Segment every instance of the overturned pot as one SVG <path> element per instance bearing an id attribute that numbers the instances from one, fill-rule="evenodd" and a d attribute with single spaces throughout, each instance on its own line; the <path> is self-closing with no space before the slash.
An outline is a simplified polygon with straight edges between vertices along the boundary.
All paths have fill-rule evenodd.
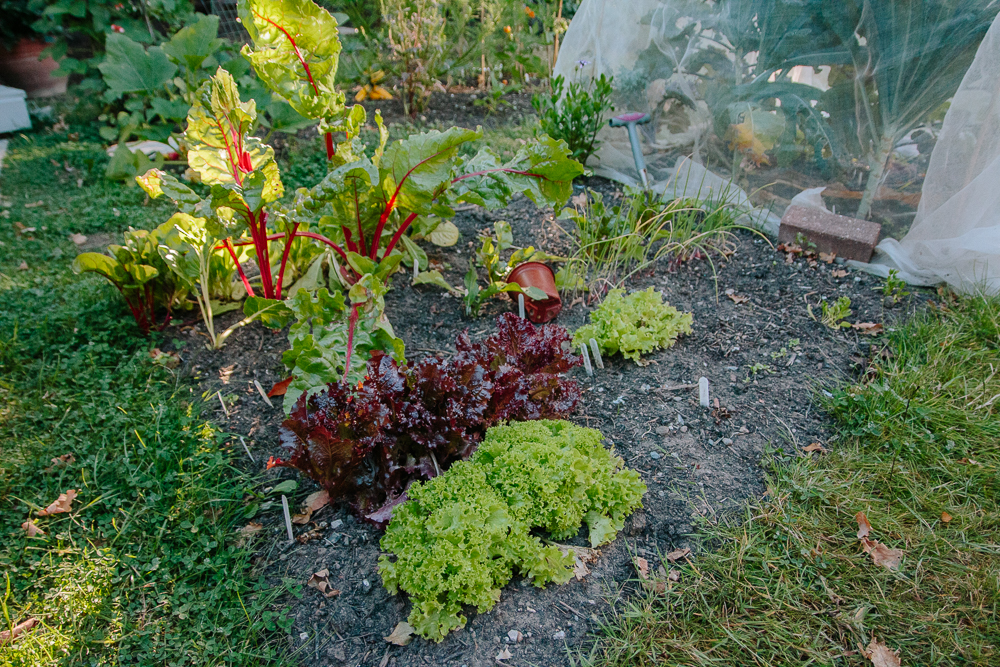
<path id="1" fill-rule="evenodd" d="M 547 298 L 543 300 L 534 300 L 525 295 L 525 309 L 529 319 L 536 324 L 546 323 L 555 318 L 561 310 L 562 302 L 555 285 L 554 273 L 550 267 L 540 262 L 526 262 L 515 267 L 507 278 L 507 282 L 516 283 L 523 288 L 534 287 L 544 292 Z M 516 302 L 519 294 L 510 291 L 509 296 Z"/>

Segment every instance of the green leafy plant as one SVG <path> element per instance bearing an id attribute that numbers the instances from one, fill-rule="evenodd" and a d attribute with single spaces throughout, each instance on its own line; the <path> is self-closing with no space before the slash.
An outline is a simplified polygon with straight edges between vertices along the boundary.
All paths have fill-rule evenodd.
<path id="1" fill-rule="evenodd" d="M 380 0 L 384 19 L 387 25 L 387 40 L 392 60 L 398 65 L 403 94 L 404 113 L 414 115 L 424 109 L 428 98 L 435 88 L 442 88 L 438 78 L 440 63 L 444 55 L 446 19 L 440 7 L 441 3 L 437 0 Z"/>
<path id="2" fill-rule="evenodd" d="M 542 131 L 552 137 L 566 141 L 573 158 L 584 164 L 600 144 L 596 139 L 597 132 L 604 126 L 606 113 L 614 109 L 611 100 L 613 78 L 603 75 L 585 85 L 579 81 L 570 83 L 567 89 L 564 77 L 558 76 L 551 80 L 551 92 L 547 95 L 535 94 L 532 99 L 532 105 L 539 117 Z"/>
<path id="3" fill-rule="evenodd" d="M 111 255 L 91 252 L 80 253 L 71 266 L 76 273 L 96 273 L 108 279 L 121 293 L 142 333 L 147 334 L 154 329 L 162 329 L 170 322 L 174 308 L 182 304 L 188 292 L 188 287 L 168 266 L 161 257 L 159 250 L 161 244 L 167 242 L 167 238 L 173 228 L 173 222 L 167 222 L 152 231 L 129 229 L 124 235 L 124 245 L 111 245 L 108 249 Z M 163 322 L 157 322 L 156 310 L 166 310 Z"/>
<path id="4" fill-rule="evenodd" d="M 482 244 L 470 266 L 464 280 L 466 290 L 463 298 L 467 316 L 478 317 L 482 304 L 499 293 L 522 293 L 534 300 L 543 300 L 548 297 L 543 291 L 535 287 L 523 288 L 515 283 L 509 283 L 504 280 L 507 276 L 518 264 L 528 261 L 550 261 L 558 259 L 531 247 L 520 249 L 514 252 L 506 263 L 501 262 L 500 253 L 509 249 L 513 243 L 513 235 L 510 225 L 505 221 L 494 222 L 495 239 L 488 234 L 483 237 Z M 478 283 L 477 264 L 487 273 L 487 286 L 481 289 Z"/>
<path id="5" fill-rule="evenodd" d="M 565 422 L 545 420 L 510 424 L 492 428 L 470 461 L 456 463 L 443 476 L 409 487 L 409 500 L 396 507 L 380 547 L 388 553 L 379 558 L 379 571 L 389 592 L 407 591 L 414 601 L 409 621 L 419 635 L 439 642 L 451 631 L 465 626 L 462 605 L 475 605 L 481 614 L 492 608 L 516 569 L 540 587 L 550 582 L 564 583 L 572 577 L 573 556 L 556 545 L 547 545 L 529 531 L 540 528 L 559 540 L 576 534 L 582 522 L 588 524 L 590 543 L 595 547 L 613 540 L 630 512 L 639 507 L 646 488 L 635 471 L 625 469 L 623 461 L 602 447 L 602 433 Z"/>
<path id="6" fill-rule="evenodd" d="M 905 289 L 908 284 L 899 277 L 898 269 L 890 269 L 884 285 L 882 286 L 881 291 L 886 298 L 890 299 L 894 306 L 911 293 Z"/>
<path id="7" fill-rule="evenodd" d="M 603 353 L 610 355 L 620 352 L 626 358 L 639 363 L 641 355 L 650 353 L 656 349 L 672 347 L 681 334 L 690 334 L 693 317 L 690 313 L 682 313 L 662 300 L 662 294 L 651 287 L 646 290 L 634 292 L 626 296 L 623 289 L 611 289 L 599 307 L 590 314 L 591 323 L 580 328 L 574 333 L 573 348 L 589 343 L 591 338 L 596 339 Z"/>
<path id="8" fill-rule="evenodd" d="M 828 327 L 835 329 L 844 328 L 850 328 L 851 324 L 843 320 L 852 314 L 851 308 L 851 299 L 846 296 L 840 296 L 832 306 L 827 301 L 823 301 L 821 305 L 822 312 L 821 317 L 821 322 Z"/>

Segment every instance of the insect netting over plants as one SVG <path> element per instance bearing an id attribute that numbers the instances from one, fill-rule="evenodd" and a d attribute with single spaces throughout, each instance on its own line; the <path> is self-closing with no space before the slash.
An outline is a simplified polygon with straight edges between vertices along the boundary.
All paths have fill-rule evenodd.
<path id="1" fill-rule="evenodd" d="M 752 200 L 778 215 L 801 191 L 824 186 L 821 203 L 835 212 L 881 222 L 885 249 L 913 282 L 981 283 L 991 275 L 993 292 L 1000 288 L 1000 267 L 986 273 L 990 257 L 1000 266 L 1000 178 L 1000 34 L 985 38 L 1000 8 L 998 0 L 584 0 L 566 34 L 553 75 L 584 84 L 603 74 L 613 78 L 615 115 L 633 111 L 648 114 L 651 120 L 637 128 L 651 186 L 675 197 L 681 188 L 688 197 L 706 184 Z M 640 183 L 626 127 L 605 127 L 598 136 L 600 146 L 588 164 L 597 174 L 630 184 Z"/>

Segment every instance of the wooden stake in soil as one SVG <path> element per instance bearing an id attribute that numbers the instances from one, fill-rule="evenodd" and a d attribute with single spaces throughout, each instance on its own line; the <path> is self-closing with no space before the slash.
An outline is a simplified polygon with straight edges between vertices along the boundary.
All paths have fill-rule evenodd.
<path id="1" fill-rule="evenodd" d="M 289 543 L 290 542 L 294 541 L 294 536 L 291 519 L 287 497 L 282 494 L 281 499 L 288 538 Z"/>
<path id="2" fill-rule="evenodd" d="M 707 377 L 701 377 L 698 384 L 699 388 L 699 393 L 700 403 L 702 407 L 708 408 L 710 404 L 709 401 L 709 382 Z"/>
<path id="3" fill-rule="evenodd" d="M 586 343 L 581 343 L 580 347 L 585 369 L 588 375 L 592 377 L 593 375 L 593 371 L 590 360 Z"/>
<path id="4" fill-rule="evenodd" d="M 602 370 L 604 369 L 603 361 L 598 343 L 595 338 L 590 338 L 590 344 L 591 350 L 594 356 L 594 361 L 597 367 Z"/>

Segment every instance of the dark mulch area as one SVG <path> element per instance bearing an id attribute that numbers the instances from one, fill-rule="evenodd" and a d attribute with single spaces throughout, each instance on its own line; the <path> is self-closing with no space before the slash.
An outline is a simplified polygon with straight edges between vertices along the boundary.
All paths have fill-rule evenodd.
<path id="1" fill-rule="evenodd" d="M 531 104 L 532 92 L 510 93 L 502 97 L 506 104 L 501 105 L 492 113 L 487 113 L 487 107 L 475 102 L 485 100 L 487 94 L 478 92 L 436 92 L 429 97 L 426 108 L 419 113 L 408 115 L 404 113 L 402 98 L 398 95 L 392 100 L 367 101 L 361 102 L 372 119 L 375 110 L 380 110 L 386 124 L 415 121 L 426 124 L 437 124 L 474 128 L 478 125 L 493 126 L 518 123 L 526 116 L 534 113 Z"/>
<path id="2" fill-rule="evenodd" d="M 694 332 L 672 348 L 649 356 L 646 367 L 614 357 L 590 379 L 580 367 L 572 373 L 584 388 L 583 399 L 572 421 L 601 430 L 628 465 L 640 471 L 649 488 L 644 505 L 615 542 L 601 549 L 602 555 L 584 580 L 538 590 L 519 577 L 506 587 L 497 606 L 487 615 L 470 610 L 468 626 L 439 644 L 417 640 L 407 647 L 389 647 L 383 639 L 410 612 L 407 596 L 389 597 L 376 572 L 380 531 L 357 521 L 341 506 L 324 509 L 301 532 L 318 527 L 322 538 L 287 547 L 279 502 L 254 519 L 265 523 L 256 558 L 269 583 L 301 585 L 317 570 L 329 569 L 331 583 L 342 594 L 326 600 L 314 588 L 302 588 L 301 596 L 285 595 L 279 603 L 295 618 L 287 649 L 306 665 L 492 665 L 510 630 L 521 631 L 525 641 L 510 647 L 512 665 L 566 665 L 566 648 L 584 646 L 597 618 L 631 588 L 633 554 L 644 556 L 655 570 L 662 554 L 686 545 L 697 516 L 712 520 L 737 507 L 744 498 L 764 492 L 760 459 L 767 446 L 795 450 L 814 442 L 826 443 L 830 433 L 814 399 L 823 386 L 847 377 L 869 352 L 873 340 L 850 330 L 832 330 L 809 318 L 806 306 L 843 295 L 852 298 L 853 322 L 889 322 L 904 313 L 886 309 L 873 277 L 853 271 L 841 279 L 831 276 L 840 266 L 789 262 L 764 239 L 745 231 L 735 237 L 735 253 L 727 259 L 716 258 L 717 283 L 708 261 L 693 261 L 670 273 L 666 263 L 633 279 L 631 288 L 657 287 L 674 306 L 694 313 Z M 286 336 L 252 325 L 235 333 L 221 353 L 204 350 L 197 329 L 188 331 L 181 372 L 197 377 L 221 429 L 244 435 L 260 469 L 269 456 L 280 454 L 277 434 L 282 409 L 267 407 L 251 382 L 256 378 L 266 390 L 283 375 L 279 355 L 286 345 Z M 512 309 L 512 303 L 500 298 L 487 305 L 483 318 L 471 321 L 462 317 L 462 302 L 433 287 L 410 287 L 406 275 L 398 274 L 386 308 L 412 359 L 429 354 L 449 354 L 456 336 L 467 328 L 474 339 L 491 333 L 495 315 Z M 454 218 L 464 237 L 453 249 L 428 248 L 453 284 L 461 284 L 476 233 L 502 218 L 512 223 L 516 243 L 557 251 L 565 248 L 565 238 L 555 225 L 552 214 L 521 197 L 504 211 L 465 210 Z M 567 303 L 557 322 L 572 330 L 584 323 L 590 307 L 580 300 Z M 707 376 L 720 407 L 700 408 L 696 390 L 676 388 L 694 383 Z M 298 476 L 289 469 L 273 469 L 266 474 L 271 483 Z M 217 402 L 216 391 L 235 400 L 226 416 Z M 729 288 L 750 300 L 738 305 L 723 293 Z M 311 481 L 300 479 L 299 497 L 315 488 Z M 594 179 L 590 183 L 612 193 L 616 186 Z M 582 533 L 572 543 L 585 544 Z"/>

